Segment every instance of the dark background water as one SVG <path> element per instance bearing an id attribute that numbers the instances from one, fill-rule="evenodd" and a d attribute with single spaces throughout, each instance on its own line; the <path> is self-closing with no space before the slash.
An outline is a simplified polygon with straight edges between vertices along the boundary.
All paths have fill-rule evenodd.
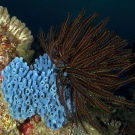
<path id="1" fill-rule="evenodd" d="M 38 33 L 40 28 L 41 28 L 47 33 L 51 25 L 52 26 L 59 26 L 64 21 L 67 16 L 68 13 L 71 12 L 72 16 L 71 20 L 75 18 L 82 9 L 84 8 L 86 9 L 86 13 L 85 15 L 86 17 L 90 15 L 95 12 L 99 13 L 99 17 L 93 22 L 96 23 L 96 24 L 102 20 L 106 17 L 109 17 L 109 21 L 106 27 L 107 29 L 111 31 L 115 31 L 121 38 L 126 39 L 127 39 L 130 44 L 132 44 L 134 40 L 135 36 L 135 0 L 0 0 L 0 5 L 6 7 L 7 7 L 9 13 L 11 17 L 16 16 L 20 21 L 25 22 L 27 27 L 31 30 L 34 37 L 36 37 Z M 122 87 L 120 91 L 118 89 L 118 94 L 126 96 L 128 94 L 127 90 L 129 90 L 131 86 L 130 84 Z M 132 46 L 135 52 L 135 44 Z M 124 91 L 122 90 L 125 89 Z"/>
<path id="2" fill-rule="evenodd" d="M 114 31 L 123 38 L 128 40 L 130 44 L 131 42 L 132 44 L 134 37 L 135 39 L 135 0 L 0 0 L 0 5 L 6 7 L 7 7 L 9 13 L 11 17 L 15 16 L 23 22 L 25 22 L 27 27 L 31 30 L 33 35 L 35 36 L 38 34 L 39 28 L 42 28 L 46 33 L 52 24 L 54 26 L 60 25 L 64 20 L 69 12 L 73 13 L 72 14 L 72 19 L 83 9 L 81 8 L 86 8 L 86 17 L 90 15 L 95 12 L 99 13 L 99 17 L 97 18 L 95 22 L 99 22 L 100 21 L 106 17 L 110 17 L 110 20 L 106 27 L 107 27 L 108 30 Z"/>

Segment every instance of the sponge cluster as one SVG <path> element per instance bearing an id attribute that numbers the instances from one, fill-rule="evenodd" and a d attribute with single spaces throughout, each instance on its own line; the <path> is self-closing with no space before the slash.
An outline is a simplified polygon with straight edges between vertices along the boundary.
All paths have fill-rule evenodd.
<path id="1" fill-rule="evenodd" d="M 11 115 L 13 118 L 18 120 L 25 119 L 32 116 L 37 113 L 38 114 L 44 119 L 46 126 L 47 126 L 52 129 L 56 130 L 62 127 L 63 125 L 66 121 L 64 108 L 61 104 L 59 100 L 59 98 L 57 94 L 56 80 L 57 70 L 55 69 L 55 65 L 52 64 L 48 55 L 44 53 L 44 55 L 39 57 L 39 59 L 36 59 L 34 64 L 29 67 L 26 62 L 23 62 L 23 58 L 19 58 L 17 57 L 11 61 L 9 65 L 5 67 L 5 68 L 2 72 L 3 81 L 2 82 L 2 91 L 4 98 L 4 100 L 8 103 L 8 107 Z M 68 110 L 71 112 L 71 110 L 69 96 L 70 87 L 65 87 L 65 91 L 66 101 Z"/>

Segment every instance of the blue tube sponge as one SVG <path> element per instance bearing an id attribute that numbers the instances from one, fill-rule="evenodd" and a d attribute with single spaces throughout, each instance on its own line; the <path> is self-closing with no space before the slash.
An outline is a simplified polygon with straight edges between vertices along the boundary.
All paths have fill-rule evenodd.
<path id="1" fill-rule="evenodd" d="M 57 71 L 54 64 L 52 64 L 48 55 L 44 53 L 44 55 L 39 57 L 39 59 L 36 59 L 34 64 L 29 67 L 27 63 L 23 62 L 23 59 L 17 57 L 8 64 L 2 72 L 3 81 L 2 82 L 2 91 L 4 98 L 4 99 L 8 104 L 10 114 L 13 118 L 18 120 L 23 119 L 25 119 L 34 115 L 35 114 L 39 114 L 44 120 L 46 125 L 50 128 L 56 130 L 62 127 L 65 123 L 66 121 L 64 108 L 61 104 L 59 100 L 59 96 L 57 95 L 56 80 Z M 64 95 L 65 97 L 65 101 L 67 101 L 67 107 L 70 113 L 71 111 L 69 96 L 70 88 L 69 86 L 65 87 L 65 91 Z M 60 85 L 59 83 L 59 87 L 61 87 Z"/>

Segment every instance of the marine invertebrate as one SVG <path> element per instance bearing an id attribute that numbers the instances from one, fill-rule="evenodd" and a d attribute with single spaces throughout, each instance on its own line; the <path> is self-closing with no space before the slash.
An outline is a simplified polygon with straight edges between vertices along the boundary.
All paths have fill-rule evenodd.
<path id="1" fill-rule="evenodd" d="M 31 35 L 31 31 L 26 27 L 25 23 L 23 23 L 14 16 L 10 19 L 10 15 L 8 13 L 7 9 L 4 7 L 0 6 L 0 68 L 2 68 L 6 66 L 15 56 L 20 56 L 18 57 L 24 56 L 25 61 L 30 62 L 31 59 L 33 55 L 34 51 L 30 49 L 30 44 L 31 44 L 33 40 L 33 36 Z M 27 51 L 28 54 L 26 55 L 25 51 Z M 22 54 L 22 50 L 26 50 L 23 52 Z"/>
<path id="2" fill-rule="evenodd" d="M 6 66 L 2 72 L 3 81 L 2 82 L 2 92 L 4 99 L 8 104 L 8 109 L 9 107 L 10 114 L 14 119 L 19 120 L 24 120 L 36 114 L 39 114 L 44 120 L 46 125 L 51 128 L 55 130 L 61 128 L 66 122 L 64 107 L 60 104 L 59 98 L 56 92 L 56 77 L 57 71 L 55 68 L 55 66 L 51 63 L 50 59 L 47 54 L 44 54 L 44 55 L 35 60 L 35 64 L 29 67 L 26 62 L 24 63 L 22 58 L 17 57 L 10 62 L 8 66 Z M 71 109 L 69 100 L 69 96 L 66 92 L 65 97 L 66 104 L 67 106 L 70 113 Z M 67 91 L 70 89 L 67 87 L 65 87 L 65 90 Z M 59 83 L 59 87 L 61 87 L 60 85 Z"/>
<path id="3" fill-rule="evenodd" d="M 70 13 L 59 29 L 54 29 L 52 26 L 47 36 L 41 31 L 38 37 L 44 50 L 49 56 L 52 62 L 59 70 L 56 78 L 58 84 L 59 80 L 62 84 L 63 88 L 67 83 L 71 83 L 71 95 L 70 93 L 71 108 L 77 110 L 75 111 L 72 110 L 75 123 L 80 122 L 84 128 L 82 120 L 80 119 L 82 115 L 86 116 L 91 125 L 99 129 L 100 130 L 99 126 L 93 120 L 89 114 L 87 110 L 88 110 L 87 105 L 91 105 L 101 109 L 108 113 L 110 113 L 108 106 L 105 101 L 109 102 L 123 105 L 129 107 L 134 107 L 134 104 L 128 101 L 124 100 L 118 99 L 114 96 L 113 92 L 122 85 L 129 82 L 134 80 L 135 77 L 123 78 L 119 78 L 119 76 L 130 68 L 135 65 L 130 63 L 130 61 L 134 56 L 131 51 L 123 48 L 127 45 L 127 40 L 123 40 L 118 36 L 111 32 L 106 30 L 104 27 L 108 21 L 107 17 L 96 26 L 92 26 L 92 21 L 98 16 L 97 12 L 88 17 L 84 19 L 84 14 L 85 10 L 82 11 L 75 19 L 71 24 L 69 21 Z M 59 87 L 57 87 L 57 91 L 61 101 L 64 106 L 63 99 L 63 89 L 59 90 L 58 91 Z M 64 79 L 63 74 L 66 73 L 67 75 Z"/>

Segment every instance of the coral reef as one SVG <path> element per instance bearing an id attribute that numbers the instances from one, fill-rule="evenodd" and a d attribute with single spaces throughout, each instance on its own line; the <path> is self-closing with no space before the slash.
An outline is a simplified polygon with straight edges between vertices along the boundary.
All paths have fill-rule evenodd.
<path id="1" fill-rule="evenodd" d="M 92 22 L 98 15 L 95 13 L 88 18 L 84 18 L 84 10 L 78 15 L 72 23 L 69 23 L 70 13 L 60 28 L 56 30 L 51 27 L 50 32 L 46 38 L 45 35 L 42 31 L 38 37 L 39 39 L 34 42 L 40 45 L 37 48 L 37 53 L 38 59 L 35 59 L 34 64 L 30 63 L 34 53 L 30 45 L 33 41 L 33 37 L 30 30 L 19 20 L 15 17 L 10 18 L 7 9 L 1 6 L 0 7 L 0 80 L 2 84 L 0 92 L 0 134 L 19 135 L 98 135 L 123 135 L 134 134 L 134 127 L 135 123 L 133 119 L 135 113 L 135 109 L 128 109 L 134 107 L 135 97 L 132 98 L 133 103 L 127 100 L 123 97 L 118 97 L 113 94 L 121 85 L 135 80 L 135 76 L 128 77 L 125 79 L 120 76 L 135 65 L 135 63 L 131 63 L 134 54 L 129 49 L 122 49 L 127 45 L 127 41 L 122 39 L 118 36 L 111 32 L 107 31 L 104 27 L 108 21 L 108 17 L 96 26 L 92 26 Z M 43 53 L 42 47 L 45 52 L 43 56 L 38 56 Z"/>

